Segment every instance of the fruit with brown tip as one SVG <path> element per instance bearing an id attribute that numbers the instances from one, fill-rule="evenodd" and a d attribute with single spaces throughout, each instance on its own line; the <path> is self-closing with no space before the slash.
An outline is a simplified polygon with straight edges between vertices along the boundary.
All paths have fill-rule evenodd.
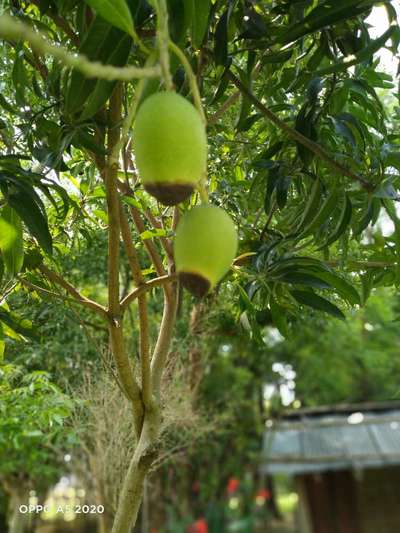
<path id="1" fill-rule="evenodd" d="M 175 205 L 189 197 L 196 185 L 204 176 L 206 172 L 207 156 L 207 141 L 205 127 L 198 111 L 190 102 L 180 95 L 174 92 L 160 92 L 152 95 L 146 99 L 139 109 L 135 122 L 133 144 L 136 164 L 140 178 L 146 190 L 164 205 Z"/>
<path id="2" fill-rule="evenodd" d="M 174 244 L 174 253 L 176 270 L 183 286 L 196 296 L 201 297 L 213 289 L 228 271 L 237 252 L 238 240 L 236 228 L 230 216 L 221 208 L 211 205 L 202 205 L 193 208 L 185 214 L 178 224 Z"/>

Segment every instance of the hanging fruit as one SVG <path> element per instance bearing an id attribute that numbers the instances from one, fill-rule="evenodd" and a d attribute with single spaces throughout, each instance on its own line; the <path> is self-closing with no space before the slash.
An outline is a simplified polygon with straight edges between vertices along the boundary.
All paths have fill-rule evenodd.
<path id="1" fill-rule="evenodd" d="M 221 208 L 210 205 L 202 205 L 193 208 L 185 214 L 178 224 L 174 244 L 175 267 L 181 282 L 194 296 L 202 297 L 213 289 L 228 271 L 236 254 L 238 242 L 237 233 L 234 223 L 227 213 Z"/>
<path id="2" fill-rule="evenodd" d="M 160 92 L 152 95 L 146 99 L 139 109 L 134 126 L 134 153 L 139 176 L 147 192 L 165 205 L 175 205 L 189 197 L 197 183 L 205 176 L 207 160 L 207 141 L 205 127 L 198 111 L 190 102 L 180 95 L 174 92 Z"/>

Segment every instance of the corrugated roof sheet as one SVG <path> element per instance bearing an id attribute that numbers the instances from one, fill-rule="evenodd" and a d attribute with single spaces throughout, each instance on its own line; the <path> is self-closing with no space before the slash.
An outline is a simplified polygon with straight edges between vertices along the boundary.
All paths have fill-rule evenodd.
<path id="1" fill-rule="evenodd" d="M 264 438 L 262 470 L 267 473 L 279 473 L 296 474 L 340 469 L 377 467 L 400 463 L 400 409 L 386 412 L 360 412 L 341 414 L 328 414 L 316 416 L 299 416 L 297 420 L 280 421 L 266 432 Z"/>

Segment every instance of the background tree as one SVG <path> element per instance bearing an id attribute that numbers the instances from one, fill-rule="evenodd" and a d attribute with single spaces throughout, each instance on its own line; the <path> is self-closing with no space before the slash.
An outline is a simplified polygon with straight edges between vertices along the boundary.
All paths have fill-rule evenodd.
<path id="1" fill-rule="evenodd" d="M 19 505 L 29 505 L 29 493 L 34 487 L 40 495 L 45 493 L 51 483 L 57 480 L 60 465 L 63 461 L 63 448 L 73 445 L 74 436 L 71 430 L 63 424 L 65 418 L 70 415 L 73 405 L 71 400 L 65 395 L 50 381 L 48 373 L 37 371 L 25 375 L 21 368 L 11 365 L 3 365 L 0 370 L 1 417 L 0 424 L 0 480 L 2 487 L 9 496 L 9 533 L 23 533 L 30 518 L 29 513 L 20 513 Z"/>
<path id="2" fill-rule="evenodd" d="M 273 351 L 275 360 L 292 364 L 296 373 L 296 396 L 304 406 L 327 405 L 338 403 L 353 403 L 371 401 L 383 401 L 398 400 L 400 391 L 398 376 L 399 372 L 399 360 L 396 355 L 399 343 L 398 296 L 387 289 L 381 289 L 373 293 L 365 307 L 353 312 L 350 320 L 345 322 L 324 320 L 320 317 L 315 317 L 300 327 L 297 334 L 289 340 L 277 344 Z"/>

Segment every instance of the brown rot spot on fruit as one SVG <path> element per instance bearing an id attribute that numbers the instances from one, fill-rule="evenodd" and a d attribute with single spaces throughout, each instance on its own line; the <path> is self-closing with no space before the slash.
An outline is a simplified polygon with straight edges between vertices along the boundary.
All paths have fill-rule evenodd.
<path id="1" fill-rule="evenodd" d="M 205 296 L 209 292 L 211 285 L 207 279 L 200 275 L 195 273 L 185 272 L 179 273 L 179 278 L 183 286 L 192 294 L 196 297 L 201 298 Z"/>
<path id="2" fill-rule="evenodd" d="M 169 206 L 175 205 L 185 200 L 190 196 L 193 191 L 193 186 L 186 184 L 177 184 L 155 183 L 146 183 L 144 187 L 146 191 L 164 205 Z"/>

